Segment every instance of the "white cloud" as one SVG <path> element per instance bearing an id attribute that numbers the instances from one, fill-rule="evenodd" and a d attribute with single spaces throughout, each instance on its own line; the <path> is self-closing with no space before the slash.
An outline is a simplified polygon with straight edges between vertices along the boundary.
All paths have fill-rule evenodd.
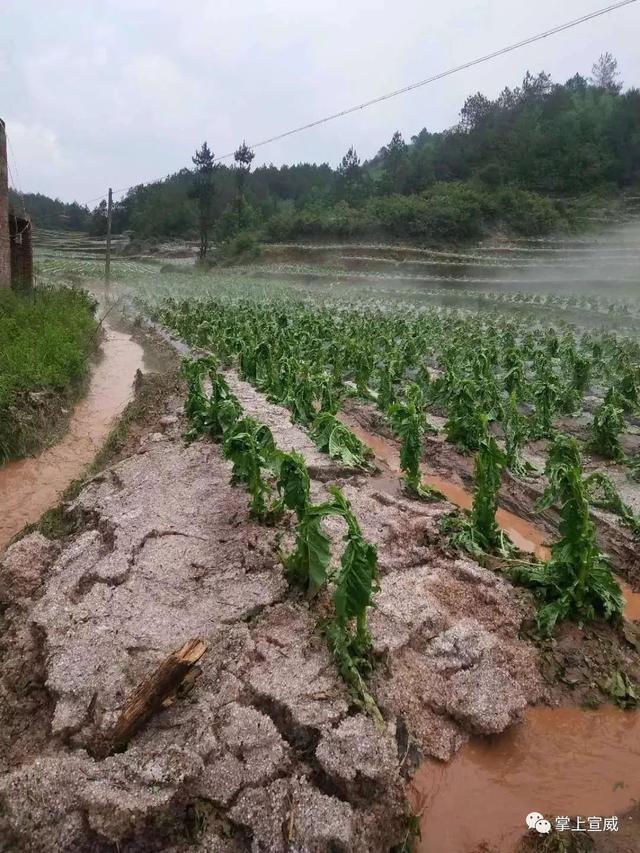
<path id="1" fill-rule="evenodd" d="M 5 120 L 9 145 L 8 156 L 9 166 L 16 188 L 24 192 L 28 190 L 24 183 L 26 176 L 38 175 L 42 186 L 56 186 L 55 178 L 51 182 L 51 177 L 66 171 L 70 165 L 62 150 L 57 134 L 50 128 L 37 123 L 25 123 L 8 116 Z"/>
<path id="2" fill-rule="evenodd" d="M 30 0 L 1 0 L 0 68 L 9 69 L 2 107 L 24 129 L 17 153 L 25 188 L 82 199 L 97 195 L 109 185 L 120 186 L 164 175 L 189 163 L 192 151 L 206 138 L 217 153 L 232 151 L 243 137 L 251 143 L 438 72 L 586 12 L 584 1 L 466 0 L 437 4 L 416 0 L 323 0 L 244 0 L 204 0 L 187 6 L 168 0 L 103 0 L 99 5 L 81 0 Z M 595 58 L 606 49 L 615 53 L 626 83 L 640 84 L 640 60 L 636 35 L 640 18 L 640 6 L 629 7 L 406 95 L 259 150 L 256 161 L 295 162 L 307 159 L 337 163 L 349 144 L 355 144 L 361 156 L 371 156 L 398 128 L 408 137 L 424 126 L 436 131 L 454 122 L 465 96 L 478 90 L 494 96 L 506 85 L 517 85 L 527 69 L 548 71 L 559 81 L 578 71 L 588 73 Z M 43 150 L 49 165 L 43 170 Z"/>

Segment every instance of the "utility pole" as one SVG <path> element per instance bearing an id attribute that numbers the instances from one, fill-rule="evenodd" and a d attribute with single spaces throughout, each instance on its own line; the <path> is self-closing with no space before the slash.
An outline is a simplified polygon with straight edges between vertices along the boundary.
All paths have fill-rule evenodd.
<path id="1" fill-rule="evenodd" d="M 107 222 L 106 245 L 105 270 L 105 281 L 109 282 L 110 278 L 111 243 L 112 211 L 112 188 L 108 188 Z"/>
<path id="2" fill-rule="evenodd" d="M 6 135 L 4 122 L 0 117 L 0 290 L 11 288 L 11 244 L 9 218 L 8 173 L 8 167 L 6 147 Z"/>

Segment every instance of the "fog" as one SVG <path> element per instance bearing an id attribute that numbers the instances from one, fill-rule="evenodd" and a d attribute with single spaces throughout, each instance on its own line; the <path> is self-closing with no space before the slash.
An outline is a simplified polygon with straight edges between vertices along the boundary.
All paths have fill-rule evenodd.
<path id="1" fill-rule="evenodd" d="M 528 250 L 519 253 L 519 262 L 523 258 L 527 268 L 499 276 L 493 284 L 502 288 L 508 287 L 517 290 L 548 292 L 552 291 L 573 292 L 587 292 L 614 298 L 638 298 L 640 294 L 640 217 L 633 216 L 629 221 L 602 227 L 589 234 L 578 237 L 527 240 L 517 244 Z"/>

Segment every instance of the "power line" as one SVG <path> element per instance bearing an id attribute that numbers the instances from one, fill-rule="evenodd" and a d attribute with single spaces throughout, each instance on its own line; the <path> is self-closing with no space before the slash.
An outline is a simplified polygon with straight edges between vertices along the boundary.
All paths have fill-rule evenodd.
<path id="1" fill-rule="evenodd" d="M 409 92 L 457 73 L 546 38 L 636 2 L 638 0 L 620 0 L 618 2 L 534 35 L 462 64 L 372 99 L 260 141 L 249 145 L 251 149 L 258 148 L 321 125 Z M 234 151 L 215 157 L 214 162 L 219 162 L 234 156 Z M 134 185 L 114 190 L 113 195 L 126 192 L 138 185 Z M 106 198 L 104 194 L 88 200 L 84 204 Z"/>
<path id="2" fill-rule="evenodd" d="M 358 111 L 406 93 L 456 73 L 545 38 L 632 3 L 637 0 L 622 0 L 620 2 L 596 11 L 498 50 L 417 82 L 349 108 L 275 136 L 248 146 L 252 149 L 274 142 L 300 132 Z M 217 158 L 216 162 L 234 155 L 232 151 Z"/>

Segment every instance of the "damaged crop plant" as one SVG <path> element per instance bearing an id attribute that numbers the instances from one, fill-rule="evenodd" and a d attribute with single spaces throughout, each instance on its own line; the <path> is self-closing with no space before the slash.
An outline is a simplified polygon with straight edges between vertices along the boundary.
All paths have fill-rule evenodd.
<path id="1" fill-rule="evenodd" d="M 211 388 L 204 394 L 200 379 L 188 378 L 193 404 L 186 404 L 193 430 L 219 440 L 251 494 L 252 513 L 260 520 L 275 524 L 286 508 L 297 513 L 296 544 L 284 561 L 288 580 L 314 596 L 330 580 L 331 548 L 322 521 L 331 516 L 343 517 L 349 529 L 343 578 L 361 576 L 365 613 L 375 589 L 375 569 L 369 552 L 357 545 L 357 530 L 336 493 L 322 504 L 311 503 L 303 459 L 281 456 L 268 430 L 244 417 L 213 363 L 232 366 L 272 402 L 284 406 L 323 452 L 352 471 L 371 472 L 370 451 L 341 418 L 350 401 L 379 410 L 378 419 L 399 443 L 403 488 L 409 498 L 433 500 L 441 497 L 425 484 L 421 475 L 426 453 L 436 453 L 442 437 L 432 438 L 431 414 L 444 418 L 443 438 L 461 453 L 475 456 L 474 495 L 472 511 L 453 515 L 443 523 L 455 544 L 478 558 L 493 554 L 509 565 L 511 577 L 534 588 L 540 601 L 539 628 L 548 634 L 562 618 L 617 618 L 622 600 L 604 555 L 597 549 L 589 504 L 613 511 L 627 529 L 638 535 L 640 522 L 609 480 L 583 477 L 578 444 L 558 433 L 561 417 L 588 409 L 589 399 L 599 395 L 584 450 L 627 466 L 631 476 L 638 461 L 622 452 L 620 437 L 640 407 L 640 342 L 602 330 L 581 334 L 566 326 L 558 330 L 516 313 L 475 312 L 373 300 L 320 300 L 277 290 L 259 292 L 234 284 L 207 299 L 183 301 L 168 299 L 155 310 L 155 318 L 187 341 L 211 353 L 212 362 L 201 362 Z M 544 475 L 550 480 L 541 505 L 556 504 L 563 518 L 550 563 L 526 565 L 495 521 L 502 479 L 530 480 L 542 476 L 525 454 L 531 441 L 546 441 L 549 455 Z M 340 599 L 333 606 L 357 627 L 347 644 L 333 643 L 336 654 L 345 647 L 364 672 L 365 634 L 353 609 L 340 610 Z M 561 298 L 551 295 L 535 300 L 554 308 Z M 518 304 L 525 298 L 520 293 L 509 300 Z"/>
<path id="2" fill-rule="evenodd" d="M 500 529 L 496 521 L 496 516 L 502 473 L 506 465 L 507 457 L 499 448 L 494 437 L 488 434 L 488 420 L 486 415 L 481 415 L 480 421 L 483 427 L 483 436 L 480 440 L 475 462 L 473 505 L 471 512 L 461 517 L 456 513 L 443 519 L 442 530 L 450 535 L 452 544 L 465 550 L 477 557 L 493 553 L 509 556 L 514 550 L 507 537 Z"/>
<path id="3" fill-rule="evenodd" d="M 290 584 L 303 589 L 310 599 L 326 588 L 332 587 L 333 613 L 322 620 L 322 627 L 339 670 L 357 703 L 367 710 L 377 724 L 382 725 L 382 716 L 367 688 L 365 678 L 371 671 L 373 662 L 370 636 L 367 625 L 367 610 L 377 589 L 377 553 L 375 547 L 365 540 L 350 504 L 337 486 L 329 486 L 330 500 L 317 504 L 311 503 L 309 474 L 303 457 L 295 452 L 287 453 L 278 449 L 269 428 L 244 414 L 223 376 L 217 372 L 211 358 L 183 362 L 183 372 L 188 382 L 188 395 L 185 410 L 190 426 L 187 437 L 190 441 L 203 434 L 222 442 L 224 456 L 233 463 L 231 483 L 245 484 L 250 494 L 250 514 L 260 521 L 272 524 L 280 520 L 287 509 L 296 514 L 295 545 L 292 554 L 282 556 L 285 574 Z M 321 522 L 330 515 L 341 518 L 346 524 L 345 545 L 338 570 L 331 572 L 332 543 Z"/>
<path id="4" fill-rule="evenodd" d="M 544 634 L 550 634 L 558 621 L 571 617 L 590 620 L 600 616 L 612 621 L 622 615 L 624 604 L 621 591 L 612 573 L 610 565 L 596 543 L 595 526 L 590 517 L 588 494 L 589 481 L 583 475 L 579 449 L 575 439 L 560 435 L 555 440 L 550 450 L 546 468 L 549 484 L 539 504 L 541 510 L 557 503 L 561 511 L 560 540 L 552 545 L 552 558 L 545 563 L 516 567 L 512 572 L 513 578 L 534 588 L 543 603 L 537 615 L 538 629 Z"/>

